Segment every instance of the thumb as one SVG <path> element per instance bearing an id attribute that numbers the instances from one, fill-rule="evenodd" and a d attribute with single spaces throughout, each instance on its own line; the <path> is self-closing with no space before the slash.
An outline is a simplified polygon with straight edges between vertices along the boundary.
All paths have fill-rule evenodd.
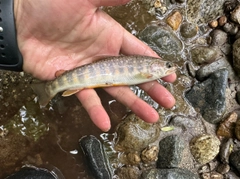
<path id="1" fill-rule="evenodd" d="M 89 0 L 90 3 L 97 7 L 104 6 L 112 6 L 123 5 L 129 2 L 130 1 L 132 0 Z"/>

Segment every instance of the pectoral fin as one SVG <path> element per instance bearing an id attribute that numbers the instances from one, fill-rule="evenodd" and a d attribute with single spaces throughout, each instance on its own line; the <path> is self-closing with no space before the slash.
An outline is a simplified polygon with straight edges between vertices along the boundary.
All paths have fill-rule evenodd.
<path id="1" fill-rule="evenodd" d="M 152 76 L 152 74 L 146 73 L 140 73 L 139 77 L 144 78 L 151 78 Z"/>
<path id="2" fill-rule="evenodd" d="M 63 92 L 62 96 L 66 97 L 69 96 L 70 96 L 80 91 L 82 89 L 78 89 L 76 90 L 68 90 Z"/>
<path id="3" fill-rule="evenodd" d="M 65 70 L 59 70 L 55 72 L 55 77 L 59 77 L 60 76 L 67 71 Z"/>

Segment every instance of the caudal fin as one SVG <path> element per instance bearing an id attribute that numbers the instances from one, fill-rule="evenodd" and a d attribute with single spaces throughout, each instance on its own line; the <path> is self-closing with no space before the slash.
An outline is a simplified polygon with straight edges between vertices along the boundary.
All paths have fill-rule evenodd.
<path id="1" fill-rule="evenodd" d="M 45 90 L 45 87 L 46 83 L 42 82 L 44 83 L 33 83 L 31 86 L 31 87 L 38 97 L 38 100 L 41 107 L 45 107 L 49 102 L 49 101 L 53 98 L 47 94 Z"/>

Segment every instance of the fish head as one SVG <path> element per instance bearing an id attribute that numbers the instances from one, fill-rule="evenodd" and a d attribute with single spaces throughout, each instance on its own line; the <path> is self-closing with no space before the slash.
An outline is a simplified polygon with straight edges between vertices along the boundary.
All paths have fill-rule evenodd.
<path id="1" fill-rule="evenodd" d="M 175 72 L 176 72 L 177 67 L 174 63 L 167 61 L 159 60 L 157 61 L 156 61 L 152 63 L 151 64 L 151 69 L 150 67 L 151 72 L 150 72 L 155 78 L 159 78 L 170 75 L 171 74 Z"/>

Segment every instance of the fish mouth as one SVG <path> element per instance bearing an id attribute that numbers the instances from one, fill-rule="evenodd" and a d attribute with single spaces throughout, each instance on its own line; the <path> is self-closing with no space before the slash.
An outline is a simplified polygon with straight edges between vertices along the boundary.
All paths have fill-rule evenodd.
<path id="1" fill-rule="evenodd" d="M 172 67 L 171 69 L 167 70 L 167 75 L 169 75 L 176 72 L 177 68 L 178 67 Z"/>

